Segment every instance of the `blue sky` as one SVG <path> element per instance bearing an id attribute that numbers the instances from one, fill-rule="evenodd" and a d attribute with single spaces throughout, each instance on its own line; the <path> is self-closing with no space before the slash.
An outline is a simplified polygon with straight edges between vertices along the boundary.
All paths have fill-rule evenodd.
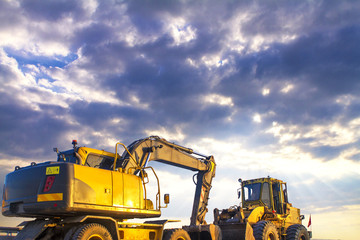
<path id="1" fill-rule="evenodd" d="M 268 176 L 288 181 L 290 199 L 307 217 L 311 214 L 315 239 L 353 239 L 360 234 L 360 96 L 360 4 L 356 1 L 107 1 L 86 0 L 80 1 L 0 0 L 0 184 L 13 166 L 54 159 L 53 146 L 64 150 L 71 147 L 71 139 L 77 139 L 79 144 L 113 151 L 116 140 L 128 144 L 134 140 L 151 135 L 159 135 L 202 153 L 214 155 L 218 166 L 206 220 L 212 222 L 212 208 L 225 208 L 239 203 L 236 194 L 238 178 L 246 179 Z M 164 217 L 183 219 L 185 224 L 189 218 L 194 187 L 191 181 L 191 173 L 157 165 L 159 173 L 163 178 L 163 188 L 171 194 L 172 204 L 164 213 Z M 16 220 L 0 217 L 0 225 L 13 225 Z"/>

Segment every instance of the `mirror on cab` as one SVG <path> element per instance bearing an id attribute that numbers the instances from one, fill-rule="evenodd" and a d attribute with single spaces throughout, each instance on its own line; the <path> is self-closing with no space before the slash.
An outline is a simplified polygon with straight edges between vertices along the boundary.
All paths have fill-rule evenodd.
<path id="1" fill-rule="evenodd" d="M 169 194 L 165 194 L 164 197 L 164 202 L 165 204 L 169 204 L 170 202 L 170 195 Z"/>
<path id="2" fill-rule="evenodd" d="M 237 189 L 238 200 L 239 199 L 241 198 L 241 188 Z"/>
<path id="3" fill-rule="evenodd" d="M 242 198 L 241 197 L 241 188 L 239 188 L 238 190 L 237 188 L 238 199 Z M 239 177 L 238 182 L 240 183 L 240 187 L 242 184 L 242 179 L 240 178 Z"/>

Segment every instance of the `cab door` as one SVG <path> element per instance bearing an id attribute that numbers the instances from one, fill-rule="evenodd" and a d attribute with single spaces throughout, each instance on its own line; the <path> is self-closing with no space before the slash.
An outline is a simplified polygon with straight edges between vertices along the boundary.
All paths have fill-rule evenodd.
<path id="1" fill-rule="evenodd" d="M 275 211 L 279 214 L 283 214 L 283 195 L 281 190 L 281 186 L 280 183 L 275 182 L 277 183 L 272 183 L 273 201 Z"/>

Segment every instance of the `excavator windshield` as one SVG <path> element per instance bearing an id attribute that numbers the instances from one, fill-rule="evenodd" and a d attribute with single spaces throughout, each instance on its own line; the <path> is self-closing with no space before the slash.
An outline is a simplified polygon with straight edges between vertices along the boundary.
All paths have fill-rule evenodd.
<path id="1" fill-rule="evenodd" d="M 113 165 L 114 159 L 114 158 L 108 156 L 96 154 L 89 154 L 86 160 L 85 165 L 90 167 L 104 169 L 111 170 Z"/>

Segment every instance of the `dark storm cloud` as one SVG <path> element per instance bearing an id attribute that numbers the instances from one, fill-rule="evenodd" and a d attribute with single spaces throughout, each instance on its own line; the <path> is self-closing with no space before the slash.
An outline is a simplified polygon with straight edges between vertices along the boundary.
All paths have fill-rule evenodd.
<path id="1" fill-rule="evenodd" d="M 64 108 L 48 104 L 40 104 L 42 111 L 36 110 L 23 102 L 20 97 L 30 93 L 34 96 L 44 94 L 36 88 L 31 87 L 24 89 L 15 87 L 18 82 L 23 81 L 12 69 L 4 64 L 0 64 L 0 81 L 1 85 L 0 104 L 0 152 L 13 158 L 25 158 L 23 159 L 34 158 L 43 159 L 50 155 L 53 145 L 61 142 L 61 138 L 66 131 L 70 126 L 57 117 L 67 112 Z"/>
<path id="2" fill-rule="evenodd" d="M 306 10 L 310 7 L 308 2 L 302 1 L 269 1 L 267 2 L 255 2 L 245 9 L 250 11 L 252 15 L 249 19 L 239 26 L 244 33 L 249 36 L 255 36 L 258 34 L 264 34 L 268 36 L 280 34 L 284 33 L 292 33 L 297 32 L 298 28 L 303 25 L 293 26 L 294 25 L 288 26 L 297 18 L 302 18 L 307 15 Z"/>
<path id="3" fill-rule="evenodd" d="M 184 124 L 184 133 L 191 135 L 195 132 L 197 137 L 234 132 L 246 135 L 258 129 L 252 122 L 252 114 L 272 111 L 276 114 L 263 119 L 264 126 L 269 126 L 273 121 L 304 125 L 310 125 L 317 123 L 330 122 L 340 114 L 351 117 L 358 117 L 357 108 L 352 105 L 347 109 L 353 109 L 351 114 L 333 100 L 338 96 L 344 94 L 355 93 L 359 91 L 358 75 L 359 55 L 359 27 L 351 20 L 355 7 L 351 8 L 335 2 L 326 3 L 290 2 L 257 4 L 251 2 L 233 3 L 196 3 L 190 7 L 181 3 L 157 2 L 153 4 L 136 1 L 128 3 L 112 4 L 108 2 L 101 2 L 91 17 L 94 21 L 82 28 L 77 28 L 72 37 L 65 38 L 73 51 L 81 50 L 81 58 L 87 60 L 77 62 L 76 68 L 92 74 L 98 84 L 107 90 L 115 91 L 117 99 L 128 103 L 135 94 L 142 104 L 146 104 L 149 108 L 137 108 L 133 106 L 115 106 L 102 103 L 90 103 L 80 101 L 69 103 L 71 116 L 92 129 L 109 129 L 107 119 L 114 117 L 128 119 L 130 132 L 116 132 L 117 134 L 140 135 L 144 130 L 163 126 L 170 129 L 174 126 Z M 33 21 L 47 21 L 55 22 L 67 16 L 80 20 L 86 18 L 83 7 L 80 3 L 64 2 L 51 2 L 43 4 L 37 1 L 23 2 L 21 6 L 27 17 Z M 240 29 L 245 38 L 250 38 L 260 34 L 270 38 L 284 33 L 298 35 L 295 40 L 286 42 L 272 41 L 267 49 L 246 54 L 250 47 L 246 45 L 244 51 L 240 53 L 225 48 L 224 42 L 231 33 L 231 29 Z M 184 17 L 186 26 L 193 26 L 196 30 L 196 38 L 183 44 L 176 45 L 168 31 L 164 31 L 169 23 L 163 19 L 166 14 L 175 17 Z M 204 55 L 221 53 L 220 57 L 230 59 L 229 64 L 210 70 L 201 65 L 196 68 L 186 63 L 188 57 L 198 62 Z M 217 105 L 204 105 L 200 97 L 213 93 L 218 93 L 232 98 L 235 107 Z M 130 33 L 128 27 L 120 24 L 124 22 L 130 24 L 145 39 L 149 36 L 154 36 L 154 40 L 130 45 L 123 38 L 119 39 L 114 35 L 125 36 Z M 249 13 L 245 21 L 231 21 L 235 26 L 223 26 L 239 13 Z M 229 71 L 214 87 L 209 82 L 212 76 L 223 74 Z M 52 116 L 46 114 L 38 117 L 43 126 L 47 121 L 56 123 Z M 36 119 L 36 112 L 24 111 L 23 119 Z M 280 91 L 288 84 L 295 84 L 292 92 L 285 94 Z M 261 92 L 263 88 L 270 88 L 269 96 L 262 96 Z M 234 122 L 224 121 L 233 114 L 235 108 Z M 68 77 L 76 79 L 76 74 L 69 73 Z M 50 107 L 41 105 L 42 110 L 47 111 Z M 65 70 L 73 69 L 70 64 Z M 199 12 L 200 6 L 205 8 Z M 18 125 L 26 125 L 23 121 Z M 192 126 L 186 126 L 190 121 Z"/>
<path id="4" fill-rule="evenodd" d="M 64 17 L 68 17 L 69 16 L 78 18 L 80 16 L 84 13 L 81 5 L 80 1 L 70 1 L 66 0 L 54 1 L 46 1 L 46 2 L 39 0 L 23 0 L 25 1 L 20 1 L 21 7 L 23 11 L 30 19 L 37 20 L 56 21 Z"/>
<path id="5" fill-rule="evenodd" d="M 104 42 L 108 42 L 108 39 L 113 35 L 112 31 L 114 30 L 105 24 L 101 23 L 94 23 L 82 29 L 80 29 L 77 33 L 76 31 L 76 36 L 77 36 L 73 43 L 74 45 L 75 46 L 79 48 L 80 47 L 85 43 L 88 45 L 93 45 L 100 44 Z"/>
<path id="6" fill-rule="evenodd" d="M 280 66 L 292 77 L 301 76 L 306 76 L 308 81 L 313 83 L 320 91 L 329 94 L 342 94 L 345 92 L 350 92 L 357 91 L 359 87 L 359 80 L 358 82 L 359 70 L 356 66 L 360 65 L 360 52 L 357 43 L 360 39 L 360 28 L 352 26 L 333 33 L 335 37 L 329 38 L 328 36 L 320 34 L 313 35 L 299 40 L 287 47 L 282 55 L 284 64 Z"/>
<path id="7" fill-rule="evenodd" d="M 55 108 L 52 106 L 42 106 L 44 112 L 33 111 L 25 107 L 15 106 L 12 104 L 6 104 L 2 103 L 0 106 L 1 113 L 0 118 L 1 125 L 0 126 L 1 135 L 0 142 L 0 152 L 9 156 L 25 159 L 32 159 L 45 160 L 48 156 L 54 157 L 52 153 L 52 148 L 62 142 L 62 138 L 70 126 L 62 121 L 53 117 L 62 113 L 65 109 Z M 50 109 L 50 112 L 55 111 L 54 115 L 47 113 Z"/>
<path id="8" fill-rule="evenodd" d="M 106 44 L 96 48 L 90 45 L 83 48 L 82 52 L 83 56 L 89 59 L 84 65 L 80 65 L 81 68 L 91 69 L 97 75 L 107 88 L 116 90 L 119 99 L 126 100 L 130 99 L 135 91 L 142 102 L 150 105 L 150 109 L 156 113 L 152 119 L 163 119 L 167 123 L 166 119 L 173 118 L 170 124 L 176 124 L 176 122 L 191 121 L 196 117 L 200 107 L 196 106 L 199 96 L 207 92 L 209 88 L 207 80 L 202 71 L 197 70 L 184 63 L 191 50 L 184 48 L 163 48 L 168 44 L 170 44 L 169 40 L 162 38 L 153 43 L 146 44 L 137 49 L 133 49 L 121 43 L 114 43 Z M 110 71 L 120 65 L 124 66 L 126 72 L 116 75 Z M 139 57 L 140 54 L 145 54 L 145 59 Z M 149 115 L 145 109 L 144 116 Z M 140 122 L 143 118 L 137 120 Z M 104 76 L 101 72 L 105 72 Z"/>
<path id="9" fill-rule="evenodd" d="M 1 8 L 0 15 L 0 29 L 11 29 L 13 26 L 18 24 L 21 23 L 18 10 L 15 6 L 10 5 L 7 1 L 1 1 L 0 4 L 0 10 Z M 8 13 L 13 13 L 11 14 Z"/>
<path id="10" fill-rule="evenodd" d="M 119 100 L 128 101 L 135 93 L 141 102 L 149 106 L 149 110 L 139 109 L 122 114 L 129 106 L 124 108 L 100 106 L 85 103 L 80 112 L 75 103 L 70 107 L 78 110 L 71 113 L 77 116 L 97 115 L 97 108 L 127 118 L 140 123 L 150 116 L 159 125 L 171 126 L 192 121 L 193 126 L 189 133 L 194 129 L 206 131 L 208 127 L 217 126 L 226 129 L 243 127 L 251 121 L 251 117 L 240 115 L 274 111 L 277 115 L 264 119 L 269 124 L 274 121 L 309 124 L 327 119 L 332 119 L 340 113 L 344 113 L 342 107 L 331 102 L 338 95 L 357 92 L 359 88 L 358 77 L 359 49 L 356 44 L 359 40 L 359 28 L 351 20 L 355 8 L 348 7 L 348 3 L 342 5 L 336 2 L 325 3 L 291 2 L 262 3 L 244 2 L 239 3 L 229 2 L 221 4 L 217 2 L 184 4 L 177 2 L 157 1 L 153 3 L 138 1 L 114 4 L 102 1 L 92 16 L 96 21 L 76 30 L 69 45 L 75 50 L 81 48 L 82 58 L 87 60 L 76 64 L 78 68 L 92 73 L 97 80 L 106 89 L 115 91 Z M 273 42 L 268 49 L 251 54 L 244 55 L 224 49 L 224 41 L 230 32 L 230 28 L 222 27 L 222 21 L 227 21 L 240 12 L 249 12 L 249 18 L 235 26 L 247 37 L 255 36 L 259 33 L 269 36 L 285 33 L 298 34 L 298 39 L 287 43 Z M 85 18 L 84 8 L 80 3 L 66 2 L 51 2 L 44 4 L 38 1 L 23 1 L 21 6 L 30 19 L 56 21 L 66 16 L 78 19 Z M 174 45 L 171 36 L 164 29 L 168 23 L 163 20 L 164 13 L 176 17 L 188 16 L 185 23 L 195 27 L 197 31 L 195 39 L 185 44 Z M 201 96 L 214 92 L 232 97 L 236 109 L 240 110 L 237 119 L 238 123 L 233 124 L 223 121 L 233 113 L 230 108 L 221 106 L 202 106 Z M 194 68 L 185 63 L 187 58 L 198 60 L 205 54 L 221 52 L 224 58 L 236 59 L 230 62 L 231 67 L 225 65 L 217 69 L 209 70 L 202 66 Z M 130 46 L 122 40 L 114 38 L 115 33 L 122 35 L 129 34 L 123 26 L 119 28 L 109 22 L 120 24 L 127 17 L 135 29 L 145 38 L 149 35 L 156 35 L 156 39 L 136 46 Z M 235 65 L 235 70 L 222 79 L 215 87 L 210 87 L 209 79 L 215 74 L 219 74 Z M 280 93 L 285 84 L 294 84 L 295 88 L 291 94 Z M 270 88 L 271 93 L 268 97 L 261 96 L 261 88 Z M 93 128 L 105 126 L 94 118 L 90 124 Z M 328 21 L 335 25 L 332 29 Z M 124 70 L 116 72 L 119 67 Z M 320 28 L 325 24 L 327 29 Z M 149 128 L 146 124 L 143 129 Z"/>
<path id="11" fill-rule="evenodd" d="M 337 95 L 348 93 L 356 93 L 359 89 L 359 84 L 357 80 L 358 70 L 352 66 L 358 62 L 358 49 L 353 44 L 359 39 L 355 29 L 351 28 L 332 33 L 334 38 L 330 39 L 320 33 L 301 38 L 289 44 L 276 43 L 268 50 L 247 56 L 237 56 L 236 69 L 231 76 L 224 78 L 216 88 L 219 92 L 232 97 L 237 107 L 245 113 L 255 106 L 258 112 L 275 111 L 277 116 L 266 118 L 270 125 L 272 121 L 310 125 L 316 123 L 329 122 L 340 114 L 344 113 L 344 109 L 334 101 Z M 209 92 L 208 73 L 204 70 L 194 69 L 183 63 L 187 56 L 196 56 L 192 48 L 160 48 L 170 42 L 160 40 L 156 42 L 144 45 L 136 50 L 120 43 L 107 44 L 99 48 L 87 47 L 83 50 L 84 55 L 90 59 L 85 68 L 91 67 L 92 71 L 99 72 L 116 67 L 117 64 L 124 64 L 126 71 L 117 76 L 110 73 L 105 75 L 99 74 L 100 80 L 110 89 L 116 89 L 119 99 L 131 99 L 133 91 L 137 93 L 141 101 L 149 105 L 154 115 L 144 110 L 138 119 L 129 115 L 124 116 L 138 122 L 145 121 L 149 117 L 159 125 L 172 126 L 176 124 L 190 122 L 197 123 L 189 132 L 195 131 L 200 135 L 213 126 L 221 126 L 222 130 L 245 127 L 252 120 L 246 117 L 243 123 L 232 126 L 222 120 L 231 115 L 231 110 L 220 106 L 216 107 L 201 108 L 198 97 Z M 285 87 L 284 83 L 295 84 L 294 93 L 284 94 L 279 91 Z M 271 87 L 272 94 L 266 98 L 261 95 L 262 87 Z M 136 59 L 136 54 L 145 53 L 152 60 Z M 150 125 L 142 125 L 143 129 L 147 129 Z M 350 31 L 355 34 L 343 34 Z M 198 53 L 206 52 L 198 49 Z M 350 50 L 352 45 L 355 50 Z M 88 108 L 89 113 L 93 112 Z"/>
<path id="12" fill-rule="evenodd" d="M 355 94 L 360 91 L 359 73 L 360 59 L 360 53 L 356 43 L 360 41 L 359 30 L 356 26 L 334 32 L 334 37 L 330 39 L 322 34 L 317 34 L 307 37 L 303 37 L 290 44 L 275 44 L 268 50 L 247 57 L 238 56 L 237 65 L 237 71 L 231 76 L 222 80 L 219 86 L 222 93 L 233 96 L 239 106 L 262 106 L 262 110 L 271 109 L 281 111 L 282 108 L 288 110 L 287 114 L 289 118 L 296 118 L 298 122 L 307 112 L 314 120 L 336 116 L 341 111 L 340 107 L 330 100 L 347 93 Z M 283 94 L 279 91 L 288 84 L 295 84 L 295 94 Z M 258 95 L 262 87 L 270 87 L 273 92 L 270 96 L 265 98 Z M 293 105 L 293 109 L 288 107 Z"/>
<path id="13" fill-rule="evenodd" d="M 173 46 L 173 41 L 168 34 L 162 35 L 155 41 L 144 44 L 134 48 L 122 42 L 111 42 L 94 46 L 91 39 L 96 36 L 98 31 L 103 31 L 101 25 L 90 26 L 94 34 L 88 38 L 84 32 L 79 32 L 77 39 L 87 43 L 82 49 L 82 56 L 89 60 L 78 66 L 94 73 L 103 84 L 107 88 L 116 90 L 117 97 L 122 100 L 129 100 L 135 92 L 142 102 L 149 105 L 152 112 L 151 120 L 160 125 L 172 126 L 182 122 L 191 122 L 198 119 L 202 122 L 206 119 L 216 120 L 230 113 L 227 108 L 213 107 L 200 111 L 199 96 L 208 92 L 209 86 L 206 68 L 194 69 L 184 62 L 189 57 L 197 58 L 203 54 L 218 51 L 221 47 L 219 41 L 221 37 L 214 32 L 210 33 L 198 28 L 197 39 L 188 44 Z M 157 14 L 150 12 L 146 15 L 142 15 L 140 11 L 135 11 L 130 17 L 137 28 L 141 32 L 143 22 L 158 21 L 148 30 L 160 34 L 164 23 L 153 16 Z M 138 122 L 145 121 L 149 114 L 148 110 L 144 110 L 141 118 L 136 118 Z M 111 71 L 121 65 L 126 71 L 119 74 L 115 74 Z M 127 12 L 132 13 L 132 5 Z M 141 53 L 146 57 L 144 59 L 140 58 Z M 148 125 L 139 124 L 145 129 Z M 133 118 L 130 114 L 126 118 Z"/>
<path id="14" fill-rule="evenodd" d="M 310 27 L 309 31 L 311 32 L 315 29 L 317 30 L 315 31 L 331 32 L 333 28 L 341 28 L 346 26 L 357 25 L 360 19 L 360 17 L 358 13 L 360 9 L 360 5 L 355 1 L 344 1 L 342 2 L 334 0 L 330 1 L 319 1 L 312 10 L 313 16 L 311 24 L 307 25 Z M 308 9 L 304 9 L 305 12 Z"/>

